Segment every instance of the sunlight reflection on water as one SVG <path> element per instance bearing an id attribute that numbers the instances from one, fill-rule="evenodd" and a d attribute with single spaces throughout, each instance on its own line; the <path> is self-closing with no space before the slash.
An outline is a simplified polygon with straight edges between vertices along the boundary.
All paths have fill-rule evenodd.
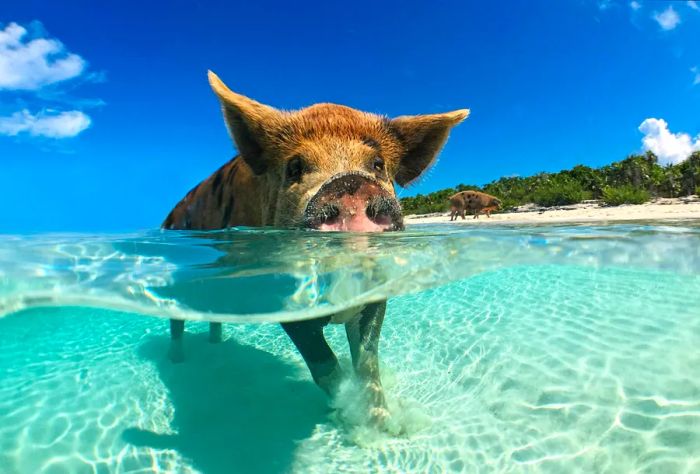
<path id="1" fill-rule="evenodd" d="M 213 232 L 192 232 L 156 231 L 124 236 L 48 235 L 0 237 L 0 315 L 32 307 L 61 306 L 88 306 L 185 319 L 241 322 L 286 321 L 318 317 L 389 297 L 420 291 L 486 271 L 524 264 L 570 264 L 598 268 L 612 266 L 658 269 L 683 274 L 700 274 L 700 226 L 691 222 L 674 225 L 629 224 L 605 226 L 583 226 L 579 225 L 470 228 L 447 226 L 413 226 L 408 232 L 377 234 L 324 233 L 265 229 L 235 229 Z"/>

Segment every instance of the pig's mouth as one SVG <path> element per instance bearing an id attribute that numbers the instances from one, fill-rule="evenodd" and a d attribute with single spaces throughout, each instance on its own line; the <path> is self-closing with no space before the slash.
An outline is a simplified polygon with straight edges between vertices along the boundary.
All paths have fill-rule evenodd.
<path id="1" fill-rule="evenodd" d="M 378 183 L 360 174 L 350 173 L 336 176 L 324 184 L 313 198 L 309 201 L 304 214 L 304 227 L 324 231 L 377 232 L 403 230 L 404 226 L 400 206 L 397 200 L 382 188 Z"/>

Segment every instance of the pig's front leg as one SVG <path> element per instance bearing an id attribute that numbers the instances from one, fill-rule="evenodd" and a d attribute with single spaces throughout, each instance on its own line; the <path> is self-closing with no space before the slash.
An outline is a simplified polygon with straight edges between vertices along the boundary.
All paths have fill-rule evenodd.
<path id="1" fill-rule="evenodd" d="M 363 309 L 359 316 L 346 323 L 346 331 L 349 343 L 354 369 L 367 395 L 371 420 L 384 428 L 390 415 L 388 411 L 379 373 L 378 348 L 381 329 L 383 323 L 386 307 L 386 301 L 370 304 Z"/>
<path id="2" fill-rule="evenodd" d="M 291 322 L 281 324 L 304 359 L 310 371 L 314 381 L 330 396 L 335 396 L 342 376 L 338 361 L 335 355 L 324 337 L 323 328 L 330 320 L 330 316 L 316 319 Z"/>

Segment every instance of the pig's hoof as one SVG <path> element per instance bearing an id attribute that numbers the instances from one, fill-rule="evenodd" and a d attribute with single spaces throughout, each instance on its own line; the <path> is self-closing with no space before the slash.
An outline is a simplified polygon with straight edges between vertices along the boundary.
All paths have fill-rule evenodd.
<path id="1" fill-rule="evenodd" d="M 379 424 L 389 419 L 390 417 L 390 413 L 387 408 L 383 407 L 371 407 L 370 410 L 370 419 L 371 421 Z"/>
<path id="2" fill-rule="evenodd" d="M 338 394 L 340 385 L 343 379 L 343 373 L 341 369 L 337 366 L 327 375 L 319 377 L 316 381 L 317 385 L 331 398 L 333 398 Z"/>
<path id="3" fill-rule="evenodd" d="M 402 434 L 403 430 L 392 416 L 388 409 L 385 407 L 374 407 L 370 409 L 370 424 L 378 430 L 382 431 L 394 436 Z"/>

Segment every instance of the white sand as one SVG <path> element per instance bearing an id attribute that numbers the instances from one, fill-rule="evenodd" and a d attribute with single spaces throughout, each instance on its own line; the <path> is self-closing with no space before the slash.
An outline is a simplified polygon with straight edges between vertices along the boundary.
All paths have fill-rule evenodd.
<path id="1" fill-rule="evenodd" d="M 542 208 L 532 205 L 522 206 L 515 212 L 492 214 L 491 218 L 481 214 L 478 219 L 474 219 L 472 215 L 467 215 L 465 221 L 458 217 L 453 223 L 464 225 L 500 224 L 509 223 L 519 224 L 542 223 L 593 222 L 640 220 L 647 221 L 689 219 L 700 219 L 700 197 L 695 196 L 685 198 L 659 199 L 640 205 L 625 205 L 613 207 L 607 207 L 596 201 L 587 201 L 580 204 L 555 208 Z M 448 212 L 443 214 L 415 215 L 409 215 L 405 217 L 405 224 L 432 223 L 450 223 Z"/>

